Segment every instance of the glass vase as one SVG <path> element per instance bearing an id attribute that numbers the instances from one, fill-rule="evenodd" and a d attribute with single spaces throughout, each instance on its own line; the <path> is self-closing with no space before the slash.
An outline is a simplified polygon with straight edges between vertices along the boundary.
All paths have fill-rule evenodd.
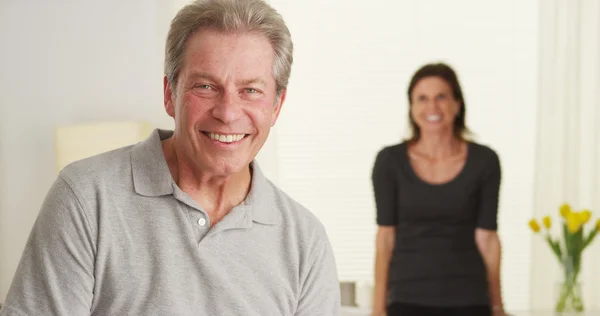
<path id="1" fill-rule="evenodd" d="M 584 314 L 584 309 L 582 287 L 581 283 L 577 282 L 573 280 L 566 279 L 558 284 L 556 288 L 557 296 L 555 308 L 555 316 L 580 316 Z"/>

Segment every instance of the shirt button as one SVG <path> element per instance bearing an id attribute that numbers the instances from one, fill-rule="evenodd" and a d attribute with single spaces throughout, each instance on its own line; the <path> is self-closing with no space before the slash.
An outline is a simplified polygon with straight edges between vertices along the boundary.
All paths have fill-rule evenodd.
<path id="1" fill-rule="evenodd" d="M 207 221 L 203 218 L 200 218 L 198 221 L 198 225 L 203 227 L 204 225 L 205 227 L 206 222 Z"/>

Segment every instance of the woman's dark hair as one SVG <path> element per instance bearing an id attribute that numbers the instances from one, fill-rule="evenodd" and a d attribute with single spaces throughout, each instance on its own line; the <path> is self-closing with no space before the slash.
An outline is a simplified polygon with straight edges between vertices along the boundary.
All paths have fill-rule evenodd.
<path id="1" fill-rule="evenodd" d="M 413 142 L 418 140 L 420 137 L 420 130 L 413 118 L 411 114 L 412 101 L 411 97 L 415 86 L 422 79 L 428 77 L 438 77 L 446 81 L 452 89 L 454 99 L 461 104 L 459 112 L 454 122 L 454 136 L 458 139 L 464 140 L 466 134 L 470 134 L 465 122 L 466 108 L 464 97 L 455 71 L 449 66 L 443 63 L 436 63 L 432 64 L 426 64 L 416 71 L 412 78 L 408 88 L 409 116 L 409 120 L 412 133 L 409 141 Z"/>

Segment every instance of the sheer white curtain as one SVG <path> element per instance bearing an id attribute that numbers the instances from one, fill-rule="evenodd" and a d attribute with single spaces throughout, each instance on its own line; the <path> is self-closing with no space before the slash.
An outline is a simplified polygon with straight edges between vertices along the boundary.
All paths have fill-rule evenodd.
<path id="1" fill-rule="evenodd" d="M 594 220 L 600 213 L 600 124 L 600 103 L 599 99 L 600 79 L 600 2 L 596 0 L 540 0 L 540 54 L 537 159 L 536 169 L 535 212 L 537 217 L 549 214 L 557 217 L 558 207 L 563 201 L 570 202 L 577 209 L 588 208 L 594 211 Z M 539 309 L 551 309 L 556 295 L 556 284 L 560 279 L 559 266 L 546 244 L 539 238 L 534 238 L 532 264 L 532 307 Z M 600 309 L 600 240 L 596 240 L 585 253 L 582 279 L 585 304 L 588 309 Z"/>

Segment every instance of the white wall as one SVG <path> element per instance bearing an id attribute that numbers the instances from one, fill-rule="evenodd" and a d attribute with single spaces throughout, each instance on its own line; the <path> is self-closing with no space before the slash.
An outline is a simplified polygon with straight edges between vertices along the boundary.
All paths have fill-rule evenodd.
<path id="1" fill-rule="evenodd" d="M 537 44 L 537 1 L 420 0 L 390 1 L 381 0 L 361 1 L 272 0 L 273 5 L 284 15 L 292 32 L 296 51 L 287 101 L 273 138 L 269 142 L 265 168 L 285 189 L 317 214 L 326 225 L 336 252 L 342 278 L 369 280 L 372 266 L 374 215 L 369 176 L 375 152 L 384 145 L 397 142 L 406 130 L 406 86 L 412 72 L 424 62 L 442 60 L 450 62 L 458 71 L 466 95 L 469 123 L 481 142 L 491 145 L 500 154 L 504 171 L 500 217 L 500 231 L 504 244 L 503 278 L 508 307 L 526 309 L 529 299 L 530 236 L 524 223 L 531 216 L 535 131 Z M 112 0 L 89 2 L 58 0 L 48 3 L 30 0 L 0 2 L 0 38 L 5 49 L 0 50 L 0 277 L 0 302 L 4 297 L 25 241 L 44 195 L 55 175 L 52 147 L 52 130 L 54 125 L 92 120 L 143 119 L 164 127 L 171 123 L 162 110 L 162 64 L 164 39 L 168 20 L 183 1 L 138 0 L 122 1 Z M 349 243 L 363 250 L 360 254 L 348 247 Z"/>
<path id="2" fill-rule="evenodd" d="M 46 192 L 54 178 L 53 127 L 56 125 L 98 120 L 145 120 L 161 126 L 169 126 L 170 122 L 162 109 L 162 74 L 163 40 L 167 27 L 164 14 L 165 0 L 115 0 L 93 1 L 60 0 L 50 1 L 26 0 L 0 2 L 0 110 L 0 301 L 3 301 L 29 232 Z"/>

